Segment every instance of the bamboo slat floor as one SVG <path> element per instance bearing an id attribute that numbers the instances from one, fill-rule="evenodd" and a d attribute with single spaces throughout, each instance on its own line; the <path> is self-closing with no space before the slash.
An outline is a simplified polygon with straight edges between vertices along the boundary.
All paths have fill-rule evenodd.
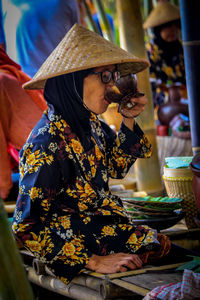
<path id="1" fill-rule="evenodd" d="M 173 244 L 171 254 L 166 257 L 161 259 L 157 264 L 144 266 L 142 269 L 112 274 L 102 274 L 85 270 L 80 275 L 73 279 L 69 285 L 66 285 L 54 277 L 52 273 L 49 272 L 42 262 L 35 259 L 29 252 L 21 250 L 21 254 L 24 260 L 24 264 L 28 278 L 31 283 L 60 295 L 65 296 L 70 299 L 85 300 L 129 299 L 140 299 L 156 286 L 171 283 L 176 283 L 182 279 L 182 273 L 175 271 L 177 267 L 191 259 L 186 255 L 190 254 L 194 254 L 191 250 L 185 249 Z M 200 257 L 200 253 L 194 253 Z"/>

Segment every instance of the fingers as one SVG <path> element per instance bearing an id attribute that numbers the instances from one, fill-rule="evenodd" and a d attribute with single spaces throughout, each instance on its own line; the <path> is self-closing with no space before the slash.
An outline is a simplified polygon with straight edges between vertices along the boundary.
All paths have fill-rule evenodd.
<path id="1" fill-rule="evenodd" d="M 120 113 L 123 114 L 121 115 L 127 118 L 133 118 L 138 116 L 144 109 L 144 107 L 135 106 L 134 109 L 131 110 L 121 109 Z"/>
<path id="2" fill-rule="evenodd" d="M 121 256 L 121 258 L 118 263 L 118 264 L 124 268 L 125 266 L 127 269 L 134 270 L 138 268 L 141 268 L 143 263 L 142 264 L 142 260 L 138 257 L 140 256 L 133 254 L 124 254 L 124 252 Z"/>
<path id="3" fill-rule="evenodd" d="M 132 98 L 130 99 L 131 103 L 135 104 L 134 105 L 131 109 L 121 108 L 120 112 L 124 117 L 131 118 L 136 117 L 144 110 L 145 106 L 147 103 L 147 99 L 144 95 L 144 97 L 136 98 Z"/>
<path id="4" fill-rule="evenodd" d="M 142 261 L 139 257 L 138 255 L 131 255 L 130 260 L 128 257 L 127 260 L 128 261 L 127 265 L 131 270 L 132 268 L 133 265 L 137 267 L 135 268 L 141 268 L 142 266 Z"/>
<path id="5" fill-rule="evenodd" d="M 145 105 L 147 104 L 147 100 L 146 96 L 142 96 L 144 97 L 136 98 L 132 98 L 130 99 L 132 103 L 136 104 Z"/>

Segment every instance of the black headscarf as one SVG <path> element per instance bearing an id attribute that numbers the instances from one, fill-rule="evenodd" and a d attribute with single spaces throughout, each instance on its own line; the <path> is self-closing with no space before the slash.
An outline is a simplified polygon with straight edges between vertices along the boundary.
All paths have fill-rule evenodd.
<path id="1" fill-rule="evenodd" d="M 160 34 L 161 30 L 166 27 L 171 26 L 169 25 L 176 24 L 180 29 L 180 20 L 174 20 L 176 21 L 172 21 L 159 26 L 154 27 L 153 31 L 155 36 L 154 42 L 158 45 L 161 50 L 163 50 L 164 55 L 166 62 L 170 65 L 171 65 L 173 57 L 177 55 L 183 54 L 182 44 L 180 42 L 178 38 L 177 40 L 170 42 L 166 42 L 168 41 L 163 40 Z"/>
<path id="2" fill-rule="evenodd" d="M 83 101 L 83 84 L 84 78 L 88 76 L 92 69 L 86 69 L 88 70 L 78 71 L 73 73 L 67 74 L 62 75 L 48 79 L 46 82 L 44 90 L 44 96 L 47 102 L 53 105 L 56 111 L 61 114 L 64 119 L 71 128 L 72 131 L 77 134 L 84 148 L 88 148 L 88 142 L 90 139 L 91 133 L 90 120 L 90 111 L 84 106 Z"/>

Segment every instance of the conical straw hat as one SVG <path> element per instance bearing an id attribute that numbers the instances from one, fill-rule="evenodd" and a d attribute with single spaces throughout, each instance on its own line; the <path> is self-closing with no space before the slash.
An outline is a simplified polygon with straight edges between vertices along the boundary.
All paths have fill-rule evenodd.
<path id="1" fill-rule="evenodd" d="M 130 73 L 136 73 L 143 70 L 149 66 L 149 62 L 145 59 L 138 58 L 103 38 L 99 35 L 85 28 L 78 24 L 75 24 L 70 30 L 46 60 L 32 79 L 23 86 L 26 89 L 38 89 L 43 88 L 47 79 L 60 75 L 95 67 L 113 64 L 118 64 L 118 70 L 124 75 Z"/>
<path id="2" fill-rule="evenodd" d="M 152 10 L 150 14 L 146 20 L 143 25 L 144 30 L 145 29 L 158 26 L 166 23 L 180 19 L 180 12 L 178 7 L 174 5 L 169 2 L 159 2 L 156 7 Z"/>

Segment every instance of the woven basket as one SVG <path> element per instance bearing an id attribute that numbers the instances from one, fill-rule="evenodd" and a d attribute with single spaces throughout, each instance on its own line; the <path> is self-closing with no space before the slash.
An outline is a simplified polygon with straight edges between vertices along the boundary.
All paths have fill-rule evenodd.
<path id="1" fill-rule="evenodd" d="M 177 197 L 183 199 L 182 203 L 182 207 L 185 213 L 185 219 L 186 225 L 189 229 L 196 228 L 197 226 L 194 220 L 194 218 L 197 214 L 197 208 L 196 203 L 194 197 L 192 186 L 192 182 L 193 176 L 192 172 L 189 168 L 187 169 L 183 168 L 177 169 L 164 168 L 164 171 L 163 178 L 166 190 L 169 197 L 173 198 Z"/>

